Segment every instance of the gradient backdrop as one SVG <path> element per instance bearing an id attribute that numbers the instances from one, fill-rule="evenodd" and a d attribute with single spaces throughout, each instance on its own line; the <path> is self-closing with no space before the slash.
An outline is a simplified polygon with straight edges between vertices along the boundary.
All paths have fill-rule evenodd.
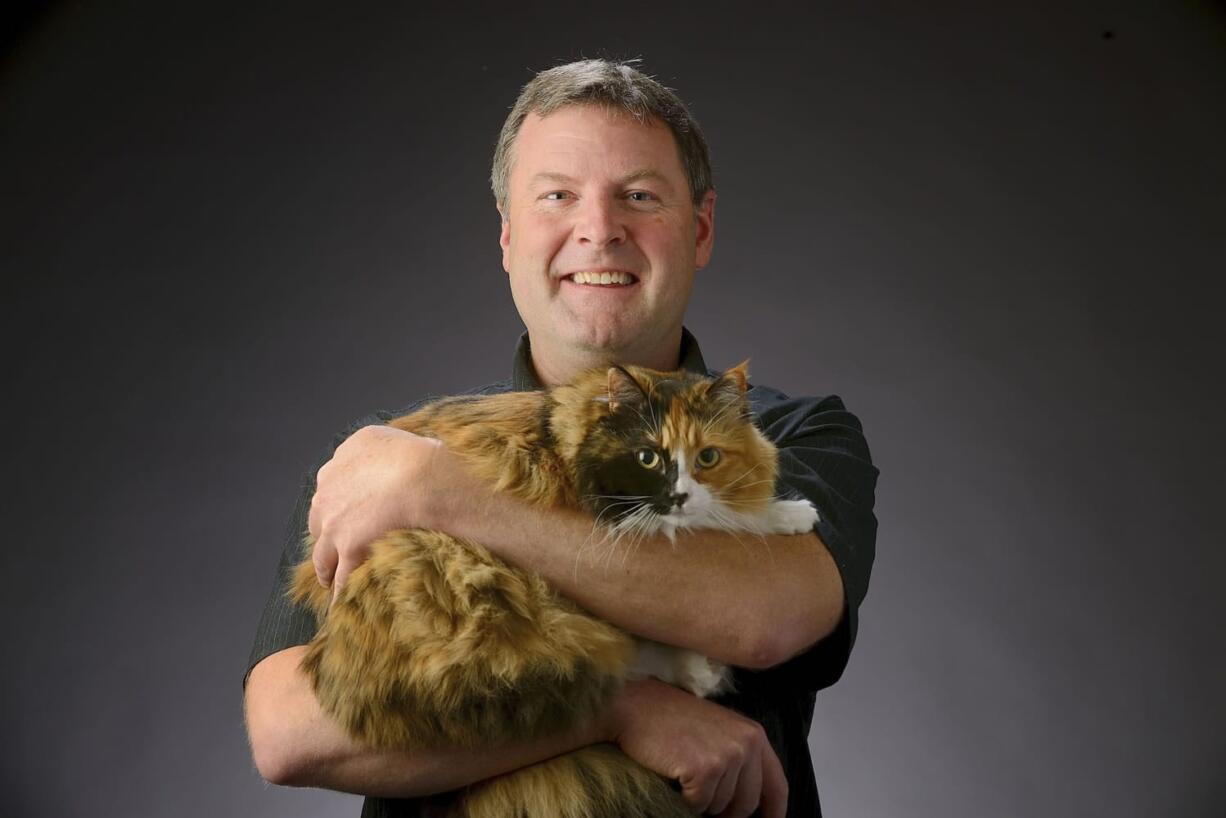
<path id="1" fill-rule="evenodd" d="M 713 367 L 752 357 L 755 378 L 794 393 L 839 394 L 862 419 L 880 470 L 878 556 L 856 650 L 842 683 L 821 695 L 810 742 L 828 816 L 1218 816 L 1226 814 L 1226 567 L 1219 515 L 1225 488 L 1222 273 L 1226 271 L 1226 14 L 1220 4 L 1183 2 L 674 4 L 648 3 L 438 6 L 358 3 L 74 2 L 16 16 L 0 68 L 0 266 L 4 272 L 5 417 L 2 813 L 15 816 L 356 816 L 356 797 L 269 787 L 252 770 L 242 725 L 239 682 L 299 480 L 338 429 L 372 409 L 503 378 L 520 327 L 499 262 L 487 165 L 502 118 L 531 71 L 580 56 L 643 56 L 645 69 L 682 93 L 711 139 L 718 191 L 716 260 L 701 274 L 689 321 Z"/>

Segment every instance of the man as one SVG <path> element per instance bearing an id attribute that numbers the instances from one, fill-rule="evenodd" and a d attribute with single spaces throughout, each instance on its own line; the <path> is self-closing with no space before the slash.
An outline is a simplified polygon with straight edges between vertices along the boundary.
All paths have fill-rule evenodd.
<path id="1" fill-rule="evenodd" d="M 603 565 L 575 554 L 591 532 L 592 520 L 578 511 L 539 510 L 497 493 L 467 475 L 442 444 L 379 425 L 359 424 L 307 487 L 291 522 L 281 572 L 253 650 L 245 695 L 249 733 L 258 770 L 269 781 L 367 794 L 363 815 L 418 815 L 419 802 L 397 800 L 448 791 L 598 741 L 611 741 L 642 764 L 675 781 L 696 812 L 723 816 L 820 814 L 807 741 L 816 690 L 838 680 L 847 659 L 872 560 L 876 525 L 872 510 L 876 474 L 857 421 L 837 399 L 792 399 L 757 385 L 748 394 L 760 425 L 780 448 L 780 490 L 810 498 L 822 516 L 814 533 L 745 542 L 726 532 L 696 531 L 644 543 L 625 564 Z M 314 627 L 308 616 L 284 602 L 285 569 L 298 559 L 300 534 L 309 520 L 320 581 L 338 588 L 380 532 L 400 527 L 439 529 L 483 543 L 506 561 L 532 569 L 591 612 L 649 639 L 690 648 L 736 667 L 736 692 L 709 702 L 654 680 L 627 683 L 604 715 L 563 735 L 477 751 L 385 752 L 358 745 L 323 713 L 298 665 Z M 486 393 L 555 385 L 586 369 L 615 362 L 706 371 L 696 342 L 681 326 L 696 272 L 711 258 L 715 201 L 706 146 L 697 125 L 674 94 L 627 65 L 592 60 L 551 68 L 528 83 L 508 118 L 496 149 L 492 182 L 502 222 L 499 241 L 514 300 L 528 331 L 517 348 L 513 380 L 485 388 Z"/>

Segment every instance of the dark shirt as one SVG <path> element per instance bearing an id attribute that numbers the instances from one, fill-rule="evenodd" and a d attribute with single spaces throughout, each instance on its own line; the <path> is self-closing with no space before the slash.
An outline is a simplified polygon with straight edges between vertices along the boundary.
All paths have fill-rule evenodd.
<path id="1" fill-rule="evenodd" d="M 856 636 L 859 607 L 865 596 L 875 551 L 876 521 L 873 510 L 877 470 L 872 464 L 860 423 L 836 396 L 791 398 L 770 387 L 751 384 L 747 395 L 757 423 L 779 450 L 778 495 L 809 499 L 821 515 L 815 530 L 832 555 L 843 580 L 846 601 L 843 617 L 834 632 L 802 654 L 775 667 L 760 671 L 734 669 L 735 691 L 713 700 L 761 722 L 781 762 L 789 785 L 789 818 L 820 816 L 818 796 L 807 740 L 813 715 L 816 692 L 839 680 Z M 272 653 L 311 641 L 316 631 L 316 621 L 308 611 L 290 603 L 286 595 L 292 568 L 299 562 L 315 480 L 314 470 L 307 476 L 289 524 L 274 588 L 263 613 L 246 671 Z M 532 367 L 526 333 L 517 346 L 511 379 L 477 389 L 475 395 L 542 389 Z M 419 800 L 366 798 L 362 818 L 419 815 Z M 332 449 L 319 465 L 352 433 L 363 426 L 385 423 L 428 402 L 428 398 L 396 412 L 379 412 L 356 423 L 334 438 Z M 709 374 L 695 338 L 683 330 L 681 367 L 691 371 Z"/>

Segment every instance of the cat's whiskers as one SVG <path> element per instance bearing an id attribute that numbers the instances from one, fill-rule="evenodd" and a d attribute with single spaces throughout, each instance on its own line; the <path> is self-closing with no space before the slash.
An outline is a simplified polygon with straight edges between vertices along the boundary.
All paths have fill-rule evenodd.
<path id="1" fill-rule="evenodd" d="M 572 577 L 578 582 L 580 566 L 584 552 L 591 547 L 600 545 L 596 541 L 597 532 L 601 532 L 601 544 L 610 537 L 612 531 L 611 527 L 603 524 L 599 516 L 594 519 L 591 530 L 585 539 L 576 550 L 575 554 Z"/>
<path id="2" fill-rule="evenodd" d="M 620 528 L 605 528 L 608 534 L 592 544 L 590 562 L 591 566 L 598 566 L 606 572 L 613 556 L 626 538 L 625 529 Z"/>
<path id="3" fill-rule="evenodd" d="M 602 570 L 606 570 L 610 555 L 616 551 L 619 545 L 625 539 L 627 522 L 638 512 L 635 510 L 624 516 L 608 529 L 610 535 L 595 545 L 593 556 L 593 563 L 601 566 Z"/>
<path id="4" fill-rule="evenodd" d="M 622 515 L 614 522 L 605 526 L 605 536 L 598 542 L 592 543 L 593 538 L 589 537 L 589 544 L 593 545 L 597 553 L 593 555 L 595 559 L 600 559 L 599 549 L 608 544 L 609 554 L 616 550 L 617 546 L 626 535 L 628 529 L 632 526 L 635 519 L 642 511 L 644 507 L 640 507 Z M 638 500 L 626 501 L 621 504 L 635 504 Z"/>
<path id="5" fill-rule="evenodd" d="M 658 437 L 661 433 L 661 429 L 659 420 L 656 415 L 654 405 L 652 402 L 651 397 L 657 385 L 654 381 L 650 386 L 646 396 L 646 402 L 652 418 L 652 427 Z"/>
<path id="6" fill-rule="evenodd" d="M 658 516 L 657 513 L 648 509 L 643 521 L 639 537 L 631 543 L 631 552 L 636 553 L 648 537 L 655 533 L 659 533 L 658 522 L 654 518 Z M 671 528 L 664 532 L 668 537 L 673 548 L 676 546 L 675 536 Z"/>
<path id="7" fill-rule="evenodd" d="M 643 500 L 649 499 L 647 495 L 639 496 L 632 496 L 628 495 L 622 496 L 589 495 L 589 497 L 604 499 L 617 499 L 616 502 L 606 504 L 596 516 L 595 521 L 601 522 L 605 515 L 614 512 L 613 516 L 616 518 L 623 516 L 623 512 L 614 510 L 626 506 L 641 505 Z M 620 519 L 616 519 L 608 526 L 615 527 L 620 521 Z M 625 499 L 618 499 L 619 497 L 623 497 Z"/>
<path id="8" fill-rule="evenodd" d="M 764 480 L 753 481 L 742 485 L 736 488 L 739 491 L 744 491 L 754 486 L 767 484 L 772 485 L 777 481 L 770 479 L 762 479 Z M 752 505 L 752 501 L 741 501 L 744 502 L 750 502 Z M 726 490 L 731 487 L 725 487 Z"/>
<path id="9" fill-rule="evenodd" d="M 707 432 L 729 412 L 735 409 L 739 409 L 738 405 L 733 403 L 728 403 L 717 411 L 715 414 L 703 422 L 702 429 L 704 433 Z"/>
<path id="10" fill-rule="evenodd" d="M 720 501 L 730 508 L 744 508 L 749 509 L 751 513 L 759 513 L 764 512 L 767 506 L 772 502 L 789 498 L 773 497 L 766 500 L 740 500 L 722 495 L 722 493 L 716 495 Z M 764 483 L 773 481 L 759 481 Z"/>
<path id="11" fill-rule="evenodd" d="M 634 501 L 649 499 L 649 495 L 607 495 L 593 494 L 591 495 L 584 495 L 581 499 L 585 500 L 602 499 Z"/>
<path id="12" fill-rule="evenodd" d="M 636 553 L 646 538 L 651 532 L 649 530 L 656 521 L 652 518 L 657 514 L 648 507 L 644 507 L 644 512 L 638 526 L 637 535 L 630 543 L 623 558 L 623 567 L 628 557 Z"/>
<path id="13" fill-rule="evenodd" d="M 720 529 L 729 532 L 747 554 L 752 555 L 752 549 L 739 537 L 738 530 L 753 533 L 740 513 L 730 509 L 718 507 L 718 504 L 714 504 L 707 509 L 707 513 L 720 524 Z"/>
<path id="14" fill-rule="evenodd" d="M 605 523 L 603 518 L 612 511 L 615 518 L 621 513 L 614 510 L 627 505 L 633 506 L 648 497 L 644 495 L 585 495 L 583 499 L 614 499 L 618 501 L 607 505 L 596 515 L 594 520 L 592 530 L 585 542 L 577 549 L 576 553 L 573 577 L 578 581 L 580 563 L 583 552 L 594 545 L 597 549 L 606 542 L 611 540 L 615 542 L 620 535 L 618 531 L 625 518 L 632 515 L 622 515 L 620 519 L 616 519 L 611 523 Z M 594 541 L 597 531 L 602 531 L 603 535 L 599 542 Z"/>
<path id="15" fill-rule="evenodd" d="M 632 523 L 624 552 L 623 565 L 627 556 L 639 546 L 647 534 L 654 513 L 649 506 L 644 506 L 638 510 Z"/>
<path id="16" fill-rule="evenodd" d="M 624 532 L 625 536 L 621 537 L 609 551 L 606 556 L 605 567 L 606 572 L 611 565 L 613 557 L 618 547 L 625 543 L 623 550 L 623 555 L 628 554 L 636 539 L 638 528 L 638 518 L 642 515 L 636 511 L 636 518 L 632 526 Z M 625 565 L 625 556 L 623 556 L 622 565 Z"/>
<path id="17" fill-rule="evenodd" d="M 739 524 L 743 530 L 753 533 L 764 546 L 773 566 L 774 562 L 773 552 L 766 535 L 752 520 L 763 512 L 764 508 L 763 504 L 734 500 L 721 497 L 719 499 L 725 510 L 735 515 L 739 519 L 744 521 Z M 719 519 L 721 515 L 719 509 L 712 508 L 712 515 Z M 739 509 L 746 508 L 746 512 Z"/>
<path id="18" fill-rule="evenodd" d="M 762 464 L 755 464 L 748 469 L 741 475 L 727 484 L 723 488 L 725 491 L 731 488 L 755 471 L 762 467 Z"/>
<path id="19" fill-rule="evenodd" d="M 628 512 L 614 511 L 614 520 L 604 525 L 606 536 L 601 540 L 601 544 L 611 537 L 615 540 L 621 536 L 621 530 L 626 520 L 633 516 L 639 509 L 635 509 Z M 618 507 L 640 505 L 640 500 L 628 500 L 617 503 L 611 504 L 601 511 L 596 519 L 596 523 L 600 524 L 604 515 Z"/>
<path id="20" fill-rule="evenodd" d="M 623 555 L 623 567 L 631 554 L 636 552 L 641 543 L 648 533 L 649 528 L 653 522 L 652 518 L 655 513 L 649 506 L 644 505 L 628 516 L 628 523 L 625 530 L 626 538 L 620 538 L 607 556 L 606 569 L 611 563 L 613 555 L 616 549 L 616 545 L 620 545 L 623 539 L 627 540 Z"/>
<path id="21" fill-rule="evenodd" d="M 638 408 L 631 406 L 633 410 L 646 427 L 652 430 L 655 435 L 659 436 L 660 432 L 658 425 L 655 419 L 654 409 L 651 410 L 652 418 L 650 421 L 646 418 Z M 649 405 L 649 409 L 651 409 L 650 404 Z"/>

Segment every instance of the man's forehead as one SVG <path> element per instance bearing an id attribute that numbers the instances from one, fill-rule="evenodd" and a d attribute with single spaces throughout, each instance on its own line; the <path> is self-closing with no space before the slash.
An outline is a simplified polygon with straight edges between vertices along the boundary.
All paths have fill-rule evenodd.
<path id="1" fill-rule="evenodd" d="M 643 167 L 624 174 L 615 180 L 620 184 L 626 185 L 644 181 L 654 181 L 664 184 L 671 184 L 671 180 L 663 173 L 652 167 Z M 540 171 L 533 174 L 529 180 L 529 184 L 549 184 L 553 183 L 566 184 L 572 184 L 582 180 L 559 171 Z"/>
<path id="2" fill-rule="evenodd" d="M 670 177 L 684 173 L 675 139 L 670 129 L 658 119 L 638 120 L 628 112 L 587 104 L 576 104 L 563 107 L 544 116 L 532 111 L 525 120 L 516 138 L 515 155 L 516 175 L 529 184 L 541 182 L 574 182 L 572 173 L 582 170 L 579 165 L 597 158 L 618 167 L 612 168 L 619 180 L 625 183 L 652 179 L 670 184 L 676 181 Z"/>

